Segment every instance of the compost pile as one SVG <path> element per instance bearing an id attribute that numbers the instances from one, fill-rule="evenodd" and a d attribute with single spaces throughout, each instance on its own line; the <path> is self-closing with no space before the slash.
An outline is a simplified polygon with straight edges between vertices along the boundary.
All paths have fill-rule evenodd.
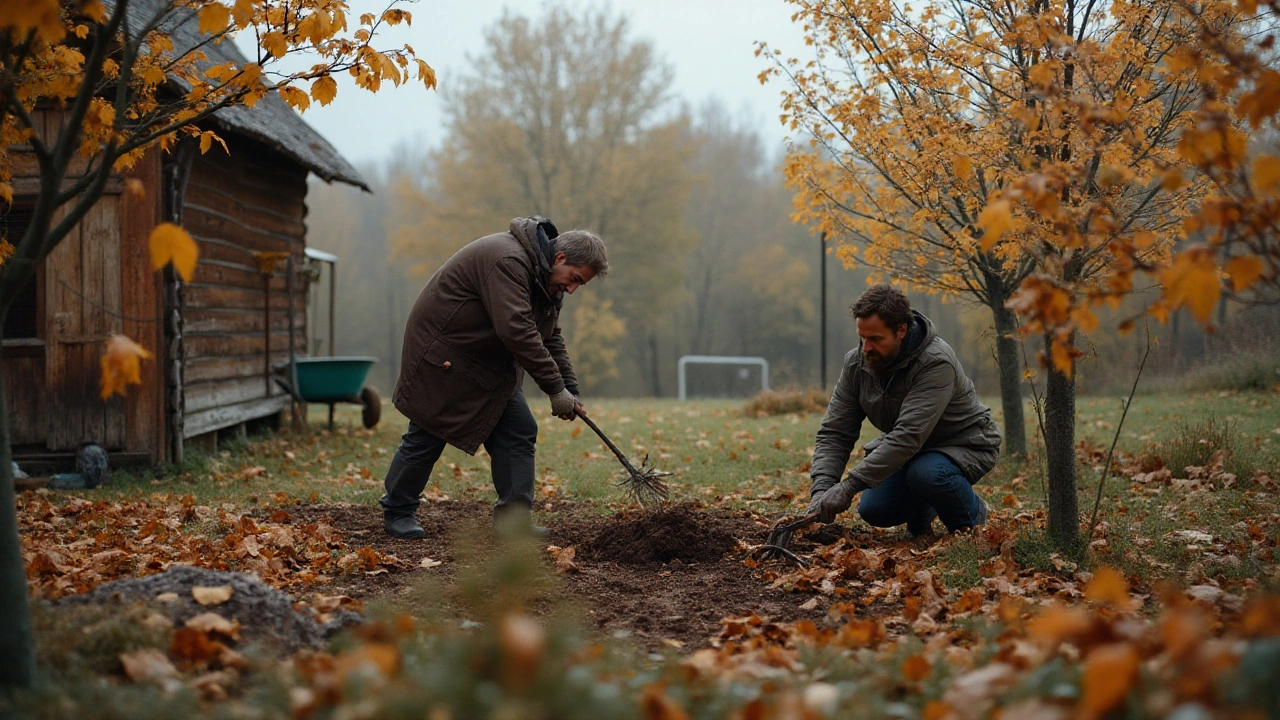
<path id="1" fill-rule="evenodd" d="M 736 546 L 736 541 L 725 520 L 702 513 L 689 503 L 675 505 L 668 505 L 642 511 L 630 516 L 619 517 L 609 524 L 584 546 L 584 555 L 591 559 L 613 561 L 628 564 L 663 564 L 678 560 L 684 563 L 697 562 L 716 562 Z"/>
<path id="2" fill-rule="evenodd" d="M 246 643 L 255 643 L 286 653 L 320 646 L 338 627 L 358 620 L 354 613 L 345 612 L 326 626 L 309 616 L 296 611 L 289 596 L 248 575 L 186 566 L 176 566 L 164 572 L 141 578 L 128 578 L 100 584 L 89 593 L 62 597 L 55 604 L 71 605 L 117 603 L 127 605 L 140 602 L 161 613 L 180 626 L 194 616 L 210 611 L 240 623 L 242 637 Z M 230 586 L 234 592 L 226 602 L 210 607 L 200 605 L 193 597 L 192 587 Z"/>

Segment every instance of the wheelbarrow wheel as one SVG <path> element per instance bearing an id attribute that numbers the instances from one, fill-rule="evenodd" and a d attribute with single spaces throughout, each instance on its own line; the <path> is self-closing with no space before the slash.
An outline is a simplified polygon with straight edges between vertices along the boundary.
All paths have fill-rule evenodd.
<path id="1" fill-rule="evenodd" d="M 382 402 L 378 393 L 372 386 L 364 386 L 361 391 L 360 398 L 363 407 L 362 412 L 362 420 L 363 426 L 367 429 L 372 429 L 379 423 L 382 411 Z"/>

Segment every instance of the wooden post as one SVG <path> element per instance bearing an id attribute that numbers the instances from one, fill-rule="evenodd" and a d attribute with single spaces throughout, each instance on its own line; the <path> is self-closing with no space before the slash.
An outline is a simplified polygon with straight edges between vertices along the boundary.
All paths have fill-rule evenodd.
<path id="1" fill-rule="evenodd" d="M 270 291 L 272 273 L 263 273 L 264 291 L 264 343 L 265 347 L 264 370 L 265 392 L 269 398 L 272 394 L 272 365 L 271 358 L 272 350 L 271 346 Z"/>
<path id="2" fill-rule="evenodd" d="M 185 356 L 183 305 L 183 283 L 171 264 L 164 271 L 163 321 L 165 346 L 164 365 L 166 429 L 169 461 L 180 465 L 184 459 L 185 406 L 183 372 Z M 163 218 L 170 222 L 181 225 L 186 192 L 196 148 L 195 140 L 185 139 L 178 142 L 175 149 L 163 160 Z"/>
<path id="3" fill-rule="evenodd" d="M 289 378 L 291 389 L 291 413 L 295 429 L 300 429 L 302 424 L 299 417 L 299 393 L 296 364 L 295 319 L 295 270 L 292 251 L 286 259 L 288 305 Z"/>

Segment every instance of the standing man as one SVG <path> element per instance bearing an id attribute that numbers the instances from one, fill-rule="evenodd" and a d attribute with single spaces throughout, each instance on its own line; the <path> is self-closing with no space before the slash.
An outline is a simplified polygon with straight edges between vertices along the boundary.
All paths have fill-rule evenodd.
<path id="1" fill-rule="evenodd" d="M 609 270 L 603 240 L 584 229 L 559 233 L 551 222 L 538 216 L 512 219 L 508 232 L 485 236 L 466 245 L 440 267 L 425 285 L 408 318 L 403 344 L 401 372 L 392 401 L 410 421 L 385 477 L 385 494 L 381 499 L 386 534 L 412 540 L 426 535 L 414 516 L 433 468 L 447 443 L 473 455 L 482 443 L 491 458 L 492 479 L 498 497 L 493 516 L 520 529 L 545 533 L 531 523 L 535 473 L 534 457 L 538 428 L 521 388 L 526 371 L 550 398 L 552 414 L 571 422 L 581 407 L 576 379 L 557 320 L 564 296 Z"/>
<path id="2" fill-rule="evenodd" d="M 857 511 L 866 522 L 879 528 L 905 524 L 913 537 L 930 533 L 934 517 L 939 517 L 952 533 L 984 524 L 990 510 L 971 488 L 997 463 L 1002 435 L 988 408 L 979 401 L 952 348 L 938 336 L 930 319 L 912 310 L 905 294 L 887 283 L 870 287 L 850 307 L 862 343 L 844 357 L 844 366 L 816 438 L 811 470 L 811 499 L 806 514 L 817 513 L 821 522 L 829 523 L 850 507 L 855 494 L 863 493 Z M 865 418 L 883 434 L 866 445 L 866 456 L 841 480 Z"/>

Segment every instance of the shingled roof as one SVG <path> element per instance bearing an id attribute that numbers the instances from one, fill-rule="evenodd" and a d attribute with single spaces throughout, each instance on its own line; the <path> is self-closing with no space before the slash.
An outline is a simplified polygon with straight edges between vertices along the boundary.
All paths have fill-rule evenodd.
<path id="1" fill-rule="evenodd" d="M 368 186 L 357 170 L 338 153 L 334 147 L 312 128 L 286 103 L 275 93 L 270 93 L 251 108 L 237 105 L 221 109 L 214 116 L 215 122 L 230 131 L 259 141 L 298 163 L 329 183 L 337 180 L 368 190 Z M 159 13 L 169 10 L 161 27 L 170 38 L 176 52 L 181 53 L 206 41 L 208 37 L 198 31 L 198 20 L 194 12 L 187 10 L 174 10 L 171 0 L 129 0 L 127 21 L 131 35 L 135 35 Z M 199 63 L 202 68 L 228 62 L 242 65 L 248 62 L 231 40 L 218 43 L 208 43 L 201 48 L 207 58 Z M 189 90 L 189 85 L 177 77 L 175 82 Z M 115 3 L 105 2 L 109 8 Z"/>

